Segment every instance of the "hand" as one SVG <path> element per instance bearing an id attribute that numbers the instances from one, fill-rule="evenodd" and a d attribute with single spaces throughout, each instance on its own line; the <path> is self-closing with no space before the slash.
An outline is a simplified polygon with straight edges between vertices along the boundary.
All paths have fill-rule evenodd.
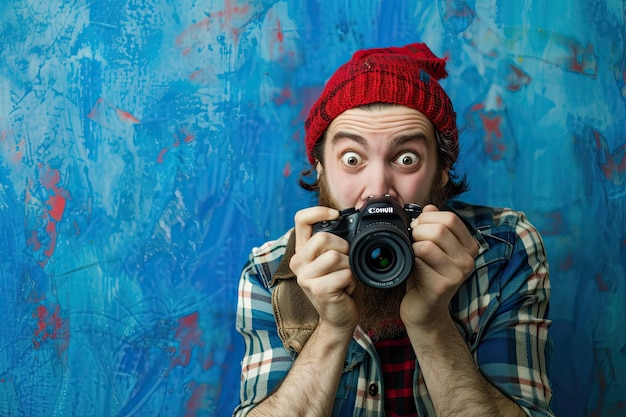
<path id="1" fill-rule="evenodd" d="M 440 211 L 433 205 L 424 206 L 422 214 L 412 223 L 413 250 L 415 255 L 415 264 L 413 276 L 406 281 L 406 292 L 401 305 L 401 317 L 406 327 L 426 331 L 435 329 L 445 320 L 449 320 L 449 305 L 455 293 L 474 268 L 474 258 L 478 254 L 479 246 L 462 221 L 454 212 Z"/>
<path id="2" fill-rule="evenodd" d="M 336 219 L 340 214 L 337 210 L 317 206 L 301 210 L 295 215 L 296 252 L 290 261 L 290 267 L 297 277 L 297 281 L 313 305 L 320 317 L 320 322 L 343 334 L 347 334 L 351 337 L 360 317 L 359 309 L 353 297 L 356 287 L 356 283 L 351 271 L 348 258 L 349 246 L 348 242 L 344 239 L 331 233 L 321 232 L 312 235 L 312 225 L 319 221 Z"/>

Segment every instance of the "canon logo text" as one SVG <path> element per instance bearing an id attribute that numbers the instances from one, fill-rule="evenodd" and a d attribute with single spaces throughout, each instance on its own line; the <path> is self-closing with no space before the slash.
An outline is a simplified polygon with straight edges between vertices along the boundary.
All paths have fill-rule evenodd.
<path id="1" fill-rule="evenodd" d="M 393 207 L 371 207 L 367 210 L 369 214 L 392 214 L 394 210 L 393 211 Z"/>

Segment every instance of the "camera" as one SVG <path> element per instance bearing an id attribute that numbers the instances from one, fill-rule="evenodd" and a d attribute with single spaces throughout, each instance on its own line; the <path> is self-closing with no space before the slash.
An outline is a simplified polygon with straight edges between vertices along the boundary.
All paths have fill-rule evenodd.
<path id="1" fill-rule="evenodd" d="M 389 195 L 379 197 L 369 197 L 361 209 L 350 208 L 341 210 L 339 218 L 335 220 L 318 222 L 313 225 L 313 233 L 322 232 L 328 232 L 344 238 L 350 243 L 349 258 L 350 266 L 353 273 L 361 282 L 370 287 L 381 289 L 391 288 L 400 285 L 410 276 L 414 263 L 410 223 L 421 214 L 421 207 L 416 204 L 410 203 L 403 206 Z"/>

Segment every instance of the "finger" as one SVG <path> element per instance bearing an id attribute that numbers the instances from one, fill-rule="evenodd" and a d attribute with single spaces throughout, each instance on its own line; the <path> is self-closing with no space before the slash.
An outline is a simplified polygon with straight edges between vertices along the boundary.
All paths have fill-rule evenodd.
<path id="1" fill-rule="evenodd" d="M 438 223 L 431 223 L 427 224 L 421 224 L 412 230 L 412 237 L 414 242 L 432 242 L 441 248 L 448 255 L 453 256 L 460 251 L 465 252 L 472 252 L 471 248 L 466 246 L 461 242 L 456 234 L 446 224 Z"/>
<path id="2" fill-rule="evenodd" d="M 338 254 L 343 256 L 347 262 L 347 255 L 349 251 L 349 243 L 344 239 L 331 233 L 323 232 L 319 232 L 314 235 L 306 242 L 296 249 L 296 253 L 292 258 L 290 262 L 291 269 L 297 274 L 301 269 L 314 262 L 324 254 L 329 252 Z M 337 262 L 336 268 L 342 265 Z"/>
<path id="3" fill-rule="evenodd" d="M 424 240 L 413 243 L 413 248 L 416 258 L 416 263 L 425 266 L 434 271 L 439 275 L 453 281 L 462 281 L 471 273 L 475 266 L 474 257 L 470 252 L 458 245 L 456 250 L 448 250 L 452 253 L 447 252 L 438 244 L 431 240 Z"/>
<path id="4" fill-rule="evenodd" d="M 312 225 L 318 222 L 326 220 L 334 220 L 339 216 L 339 212 L 336 210 L 331 208 L 320 206 L 316 206 L 303 209 L 297 212 L 294 218 L 296 238 L 296 252 L 312 237 Z"/>
<path id="5" fill-rule="evenodd" d="M 319 293 L 330 294 L 345 291 L 349 287 L 353 285 L 353 280 L 347 255 L 341 253 L 336 251 L 326 251 L 312 262 L 306 265 L 297 277 L 298 282 L 301 286 L 309 288 L 316 287 L 324 290 Z"/>
<path id="6" fill-rule="evenodd" d="M 434 239 L 438 236 L 446 236 L 444 228 L 434 228 L 428 229 L 420 227 L 426 225 L 439 225 L 450 231 L 456 240 L 474 256 L 478 254 L 479 244 L 470 233 L 467 227 L 459 217 L 455 213 L 448 211 L 439 211 L 434 205 L 428 205 L 423 208 L 422 214 L 415 219 L 411 225 L 413 232 L 414 240 Z M 424 235 L 420 237 L 420 233 L 426 233 L 426 231 L 431 232 L 430 236 Z"/>

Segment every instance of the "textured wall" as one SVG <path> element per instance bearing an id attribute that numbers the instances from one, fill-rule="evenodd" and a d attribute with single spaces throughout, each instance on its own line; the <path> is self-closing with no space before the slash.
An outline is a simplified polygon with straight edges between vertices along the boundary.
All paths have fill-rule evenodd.
<path id="1" fill-rule="evenodd" d="M 282 233 L 290 224 L 294 212 L 312 201 L 295 183 L 303 164 L 302 124 L 307 110 L 332 70 L 359 48 L 426 41 L 437 54 L 448 56 L 450 77 L 445 81 L 464 127 L 461 171 L 468 174 L 472 187 L 465 200 L 523 209 L 542 232 L 549 252 L 553 290 L 552 309 L 554 408 L 562 416 L 626 416 L 626 157 L 626 103 L 625 1 L 617 0 L 274 1 L 116 0 L 3 0 L 0 6 L 0 403 L 1 416 L 193 416 L 227 416 L 236 401 L 241 341 L 233 329 L 238 275 L 250 248 Z"/>

